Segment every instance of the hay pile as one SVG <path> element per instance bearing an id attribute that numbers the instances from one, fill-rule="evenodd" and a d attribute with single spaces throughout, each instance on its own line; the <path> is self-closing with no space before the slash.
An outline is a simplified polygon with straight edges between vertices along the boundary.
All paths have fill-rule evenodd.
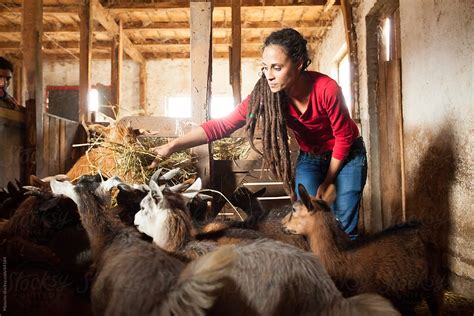
<path id="1" fill-rule="evenodd" d="M 190 152 L 181 152 L 173 154 L 168 158 L 161 161 L 157 168 L 148 169 L 148 167 L 155 158 L 155 154 L 150 151 L 150 148 L 155 147 L 168 142 L 168 138 L 149 136 L 145 136 L 143 131 L 134 130 L 126 126 L 114 126 L 106 127 L 99 125 L 89 125 L 87 128 L 88 134 L 87 151 L 76 163 L 67 174 L 72 179 L 76 179 L 81 176 L 87 174 L 95 174 L 100 173 L 107 177 L 118 176 L 124 181 L 130 183 L 148 183 L 151 176 L 158 168 L 163 168 L 165 171 L 179 167 L 181 170 L 177 176 L 173 179 L 178 183 L 196 177 L 196 169 L 194 165 L 196 157 L 191 156 Z"/>
<path id="2" fill-rule="evenodd" d="M 246 159 L 251 149 L 250 145 L 246 138 L 240 137 L 242 138 L 224 138 L 220 140 L 213 142 L 213 156 L 214 160 L 233 160 Z"/>

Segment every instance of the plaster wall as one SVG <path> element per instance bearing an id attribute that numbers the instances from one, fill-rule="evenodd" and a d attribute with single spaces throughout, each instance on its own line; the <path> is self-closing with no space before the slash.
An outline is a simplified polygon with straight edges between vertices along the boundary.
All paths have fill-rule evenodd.
<path id="1" fill-rule="evenodd" d="M 450 1 L 418 1 L 400 0 L 403 83 L 402 87 L 407 187 L 407 214 L 416 216 L 423 210 L 436 215 L 436 219 L 431 222 L 433 232 L 445 248 L 447 263 L 454 274 L 454 285 L 466 294 L 474 295 L 474 205 L 472 196 L 473 188 L 473 120 L 472 111 L 474 107 L 473 88 L 473 43 L 472 2 L 468 0 Z"/>
<path id="2" fill-rule="evenodd" d="M 471 297 L 474 295 L 474 218 L 472 193 L 473 183 L 472 169 L 473 161 L 473 124 L 472 111 L 474 103 L 472 88 L 473 84 L 472 5 L 468 0 L 449 1 L 445 0 L 400 0 L 402 67 L 402 100 L 406 195 L 406 219 L 421 218 L 427 221 L 431 229 L 432 238 L 444 249 L 446 264 L 452 273 L 450 278 L 451 286 L 457 291 Z M 375 35 L 368 33 L 367 16 L 377 15 L 377 11 L 393 5 L 397 1 L 385 0 L 353 0 L 353 17 L 356 28 L 358 51 L 359 103 L 362 132 L 369 152 L 369 179 L 364 194 L 364 207 L 372 215 L 364 220 L 367 228 L 374 231 L 381 228 L 375 213 L 380 209 L 377 199 L 377 169 L 371 167 L 377 159 L 377 109 L 370 90 L 374 79 L 374 69 L 368 57 L 374 47 L 367 39 Z"/>
<path id="3" fill-rule="evenodd" d="M 190 96 L 191 69 L 189 59 L 175 59 L 173 60 L 147 60 L 147 106 L 149 114 L 153 116 L 165 116 L 167 99 L 170 96 Z M 124 60 L 122 75 L 122 105 L 119 117 L 139 114 L 139 67 L 134 61 Z M 79 85 L 79 64 L 75 61 L 46 61 L 43 66 L 43 81 L 44 87 L 51 85 L 60 86 Z M 227 95 L 232 96 L 232 91 L 229 82 L 229 70 L 228 61 L 224 59 L 217 59 L 213 61 L 212 95 Z M 253 59 L 242 59 L 242 98 L 246 97 L 252 90 L 257 80 L 260 67 L 260 61 Z M 110 85 L 110 60 L 94 60 L 92 64 L 92 85 L 99 84 Z"/>
<path id="4" fill-rule="evenodd" d="M 313 63 L 315 69 L 320 72 L 328 75 L 337 81 L 337 66 L 341 59 L 347 51 L 343 15 L 340 9 L 333 22 L 331 28 L 324 36 L 318 50 L 314 52 Z"/>

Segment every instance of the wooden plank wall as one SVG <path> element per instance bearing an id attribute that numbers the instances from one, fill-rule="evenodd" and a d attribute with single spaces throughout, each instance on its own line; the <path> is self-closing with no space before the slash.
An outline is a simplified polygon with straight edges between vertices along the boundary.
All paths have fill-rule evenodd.
<path id="1" fill-rule="evenodd" d="M 53 175 L 67 172 L 78 158 L 85 152 L 86 147 L 79 147 L 73 148 L 72 144 L 85 143 L 86 139 L 86 134 L 82 126 L 77 122 L 55 116 L 48 114 L 44 114 L 44 123 L 43 127 L 44 133 L 44 165 L 46 175 Z"/>

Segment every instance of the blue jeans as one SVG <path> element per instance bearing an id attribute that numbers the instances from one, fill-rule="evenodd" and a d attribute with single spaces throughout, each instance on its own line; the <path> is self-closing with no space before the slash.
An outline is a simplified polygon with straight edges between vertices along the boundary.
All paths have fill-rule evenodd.
<path id="1" fill-rule="evenodd" d="M 336 189 L 336 200 L 332 206 L 335 216 L 340 223 L 344 231 L 353 239 L 357 238 L 357 227 L 358 223 L 359 207 L 363 189 L 366 182 L 367 174 L 367 161 L 365 148 L 352 149 L 338 174 L 335 181 Z M 310 195 L 315 195 L 319 186 L 324 180 L 326 176 L 331 158 L 332 152 L 327 152 L 321 155 L 316 155 L 312 153 L 300 152 L 296 164 L 296 173 L 295 178 L 296 190 L 299 200 L 298 184 L 303 184 Z"/>

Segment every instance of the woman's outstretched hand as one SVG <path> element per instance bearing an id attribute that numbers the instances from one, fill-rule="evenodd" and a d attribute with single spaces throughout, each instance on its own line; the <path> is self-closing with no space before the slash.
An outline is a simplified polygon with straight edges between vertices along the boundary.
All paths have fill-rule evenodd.
<path id="1" fill-rule="evenodd" d="M 173 153 L 169 144 L 169 143 L 163 145 L 151 148 L 150 151 L 156 154 L 156 156 L 152 163 L 148 166 L 149 169 L 158 167 L 159 162 L 167 158 Z"/>

